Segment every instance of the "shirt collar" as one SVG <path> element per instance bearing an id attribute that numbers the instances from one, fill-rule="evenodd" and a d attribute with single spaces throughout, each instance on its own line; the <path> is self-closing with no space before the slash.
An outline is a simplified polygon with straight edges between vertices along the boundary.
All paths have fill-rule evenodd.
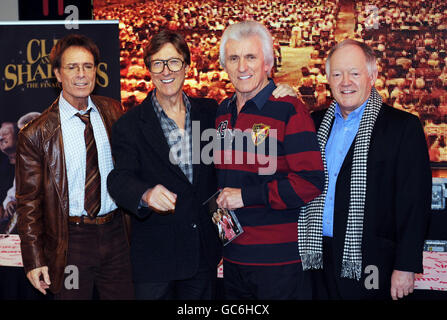
<path id="1" fill-rule="evenodd" d="M 335 115 L 340 118 L 346 121 L 359 121 L 361 118 L 363 114 L 363 112 L 369 99 L 369 97 L 362 105 L 350 113 L 346 119 L 344 119 L 339 106 L 338 101 L 336 104 L 335 111 Z"/>
<path id="2" fill-rule="evenodd" d="M 269 78 L 269 81 L 266 87 L 265 87 L 254 97 L 251 100 L 255 103 L 259 110 L 261 110 L 271 95 L 274 90 L 275 90 L 276 86 L 273 80 Z"/>
<path id="3" fill-rule="evenodd" d="M 266 102 L 268 100 L 272 93 L 276 88 L 276 86 L 273 80 L 269 78 L 269 82 L 268 83 L 256 96 L 252 98 L 247 101 L 253 101 L 259 110 L 263 110 L 262 109 Z M 235 104 L 236 102 L 236 94 L 235 94 L 230 98 L 229 105 Z"/>
<path id="4" fill-rule="evenodd" d="M 156 90 L 155 88 L 152 92 L 151 99 L 154 109 L 158 115 L 162 115 L 167 116 L 157 99 L 156 96 Z M 186 109 L 186 113 L 189 113 L 191 108 L 191 104 L 189 100 L 187 95 L 183 92 L 182 91 L 182 95 L 184 103 Z"/>
<path id="5" fill-rule="evenodd" d="M 77 109 L 68 102 L 63 96 L 62 91 L 59 98 L 60 119 L 62 123 L 63 122 L 69 120 L 73 117 L 78 113 L 84 114 L 90 109 L 92 109 L 92 112 L 98 112 L 98 111 L 92 100 L 90 96 L 88 98 L 88 103 L 87 108 L 85 111 L 81 111 Z"/>

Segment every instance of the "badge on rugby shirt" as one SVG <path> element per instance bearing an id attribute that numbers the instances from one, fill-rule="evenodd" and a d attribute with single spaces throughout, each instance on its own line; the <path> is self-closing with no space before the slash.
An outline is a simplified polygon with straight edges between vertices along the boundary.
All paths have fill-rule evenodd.
<path id="1" fill-rule="evenodd" d="M 270 126 L 261 123 L 259 124 L 254 124 L 252 128 L 251 138 L 252 138 L 253 143 L 257 146 L 263 142 L 264 142 L 267 137 L 269 134 L 269 132 Z"/>

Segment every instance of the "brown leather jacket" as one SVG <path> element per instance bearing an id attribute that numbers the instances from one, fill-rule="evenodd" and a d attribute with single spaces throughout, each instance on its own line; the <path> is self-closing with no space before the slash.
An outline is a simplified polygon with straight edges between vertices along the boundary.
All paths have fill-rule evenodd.
<path id="1" fill-rule="evenodd" d="M 59 292 L 62 286 L 68 246 L 68 217 L 69 213 L 68 188 L 61 127 L 59 113 L 59 98 L 36 119 L 21 130 L 18 137 L 16 165 L 16 190 L 18 221 L 18 230 L 20 237 L 23 262 L 26 274 L 33 269 L 44 266 L 48 266 L 51 283 L 50 290 L 55 293 Z M 112 125 L 123 113 L 119 102 L 110 98 L 98 96 L 91 96 L 93 102 L 98 109 L 101 115 L 110 139 Z M 122 214 L 128 232 L 129 218 L 127 214 Z"/>

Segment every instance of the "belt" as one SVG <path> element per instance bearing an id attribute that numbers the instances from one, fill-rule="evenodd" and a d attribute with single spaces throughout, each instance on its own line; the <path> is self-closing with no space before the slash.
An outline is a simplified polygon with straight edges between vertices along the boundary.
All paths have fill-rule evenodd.
<path id="1" fill-rule="evenodd" d="M 91 218 L 88 216 L 82 215 L 84 216 L 69 216 L 68 220 L 70 224 L 71 223 L 80 224 L 85 224 L 100 225 L 105 224 L 111 221 L 112 221 L 113 217 L 119 213 L 119 209 L 115 209 L 107 214 L 99 216 L 95 218 Z"/>

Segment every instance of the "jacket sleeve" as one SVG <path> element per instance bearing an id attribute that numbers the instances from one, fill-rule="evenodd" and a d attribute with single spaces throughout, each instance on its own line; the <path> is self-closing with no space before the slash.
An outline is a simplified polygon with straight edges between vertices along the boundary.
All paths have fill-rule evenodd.
<path id="1" fill-rule="evenodd" d="M 108 191 L 117 204 L 127 210 L 139 216 L 146 216 L 152 212 L 149 208 L 141 206 L 141 199 L 144 192 L 152 186 L 140 179 L 138 176 L 140 165 L 137 146 L 135 144 L 136 137 L 132 136 L 134 131 L 128 125 L 130 118 L 122 117 L 112 126 L 112 135 L 111 139 L 112 153 L 115 163 L 114 169 L 109 173 L 107 181 Z"/>
<path id="2" fill-rule="evenodd" d="M 43 192 L 43 164 L 41 156 L 42 152 L 38 148 L 37 144 L 33 142 L 21 132 L 18 137 L 16 156 L 16 166 L 15 170 L 17 207 L 18 219 L 18 232 L 20 237 L 23 262 L 26 274 L 30 270 L 47 265 L 43 250 L 43 235 L 44 226 L 42 206 Z"/>
<path id="3" fill-rule="evenodd" d="M 410 116 L 405 126 L 397 156 L 396 181 L 396 187 L 397 191 L 394 205 L 396 209 L 396 256 L 394 269 L 404 271 L 423 272 L 422 264 L 423 258 L 423 247 L 429 220 L 431 202 L 432 182 L 430 165 L 427 147 L 423 130 L 419 121 L 416 117 Z"/>
<path id="4" fill-rule="evenodd" d="M 244 206 L 256 205 L 262 203 L 276 210 L 281 210 L 301 207 L 313 199 L 321 193 L 324 185 L 324 176 L 323 165 L 313 122 L 309 114 L 304 105 L 296 101 L 294 111 L 286 124 L 283 145 L 284 143 L 285 158 L 288 169 L 286 173 L 277 173 L 273 175 L 273 179 L 266 184 L 250 186 L 242 188 L 242 195 Z"/>

